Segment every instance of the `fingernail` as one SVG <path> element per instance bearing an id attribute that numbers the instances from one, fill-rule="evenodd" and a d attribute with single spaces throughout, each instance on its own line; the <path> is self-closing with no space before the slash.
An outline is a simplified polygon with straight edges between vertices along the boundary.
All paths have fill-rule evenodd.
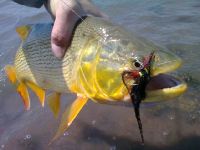
<path id="1" fill-rule="evenodd" d="M 59 45 L 52 44 L 52 50 L 54 54 L 57 58 L 62 58 L 64 56 L 65 52 L 65 47 L 57 46 Z"/>

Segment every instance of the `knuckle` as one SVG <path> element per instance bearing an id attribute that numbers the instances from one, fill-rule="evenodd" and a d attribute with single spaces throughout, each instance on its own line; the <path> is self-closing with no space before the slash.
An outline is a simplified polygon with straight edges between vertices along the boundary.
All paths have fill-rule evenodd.
<path id="1" fill-rule="evenodd" d="M 52 42 L 59 46 L 66 46 L 67 40 L 67 38 L 63 35 L 59 33 L 56 33 L 52 34 L 52 35 L 51 39 L 52 37 Z"/>

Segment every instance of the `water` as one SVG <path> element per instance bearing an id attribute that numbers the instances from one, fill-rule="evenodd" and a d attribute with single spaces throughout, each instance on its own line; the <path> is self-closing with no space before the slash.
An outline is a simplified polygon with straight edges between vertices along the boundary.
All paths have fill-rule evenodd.
<path id="1" fill-rule="evenodd" d="M 200 90 L 200 75 L 199 63 L 200 53 L 199 49 L 200 45 L 200 0 L 167 0 L 163 1 L 159 0 L 122 0 L 118 1 L 114 0 L 96 0 L 95 3 L 105 12 L 110 16 L 113 21 L 131 30 L 164 46 L 181 57 L 184 62 L 183 66 L 175 73 L 188 83 L 189 87 L 187 92 L 182 96 L 174 100 L 163 103 L 154 104 L 150 107 L 142 106 L 141 113 L 144 128 L 145 146 L 140 145 L 140 137 L 136 121 L 131 108 L 107 106 L 108 105 L 98 105 L 91 102 L 87 105 L 66 133 L 57 141 L 48 147 L 48 143 L 57 128 L 58 120 L 55 120 L 47 107 L 41 108 L 35 96 L 32 96 L 31 107 L 31 111 L 25 112 L 19 97 L 16 93 L 14 88 L 8 82 L 2 69 L 5 65 L 12 62 L 15 52 L 19 45 L 20 41 L 15 31 L 15 27 L 19 25 L 40 22 L 49 22 L 51 20 L 44 8 L 38 9 L 30 8 L 18 5 L 8 0 L 1 0 L 0 5 L 0 103 L 0 149 L 14 149 L 18 150 L 25 149 L 68 149 L 72 150 L 77 149 L 113 149 L 117 150 L 124 149 L 152 149 L 157 150 L 164 149 L 181 149 L 185 150 L 189 149 L 193 150 L 200 149 L 200 132 L 199 128 L 200 120 L 200 98 L 199 94 Z M 63 108 L 74 99 L 74 95 L 64 95 L 62 99 Z"/>

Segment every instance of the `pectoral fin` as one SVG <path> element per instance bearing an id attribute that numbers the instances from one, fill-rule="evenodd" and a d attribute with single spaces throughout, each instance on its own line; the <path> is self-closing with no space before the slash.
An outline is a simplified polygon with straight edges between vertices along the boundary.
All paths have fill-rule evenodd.
<path id="1" fill-rule="evenodd" d="M 36 94 L 39 99 L 40 103 L 41 103 L 42 107 L 44 107 L 45 97 L 45 91 L 33 83 L 29 82 L 26 82 L 26 83 L 31 90 Z"/>
<path id="2" fill-rule="evenodd" d="M 53 93 L 47 96 L 47 102 L 50 108 L 53 113 L 55 118 L 57 118 L 60 111 L 60 98 L 61 94 L 59 93 Z"/>
<path id="3" fill-rule="evenodd" d="M 54 137 L 51 141 L 52 142 L 62 135 L 68 128 L 76 117 L 86 103 L 87 103 L 88 99 L 87 97 L 82 97 L 78 96 L 76 100 L 70 105 L 72 106 L 67 107 L 67 108 L 63 114 L 62 117 L 61 122 L 55 136 Z"/>
<path id="4" fill-rule="evenodd" d="M 26 110 L 29 110 L 30 108 L 30 100 L 27 88 L 25 84 L 23 83 L 19 83 L 18 88 L 17 86 L 17 91 L 20 95 L 22 99 Z"/>
<path id="5" fill-rule="evenodd" d="M 11 83 L 15 84 L 17 80 L 16 78 L 16 74 L 15 69 L 14 67 L 10 65 L 6 65 L 5 68 L 4 68 L 8 78 L 11 82 Z"/>

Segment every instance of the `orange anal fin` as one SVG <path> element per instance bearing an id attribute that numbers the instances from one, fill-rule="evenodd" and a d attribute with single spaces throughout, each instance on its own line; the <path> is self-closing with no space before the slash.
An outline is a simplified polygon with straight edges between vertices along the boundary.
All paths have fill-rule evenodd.
<path id="1" fill-rule="evenodd" d="M 20 82 L 18 88 L 17 86 L 17 91 L 20 95 L 22 99 L 26 110 L 29 110 L 30 108 L 30 100 L 27 88 L 25 84 L 21 82 L 21 84 Z"/>
<path id="2" fill-rule="evenodd" d="M 16 72 L 14 66 L 8 65 L 6 65 L 5 68 L 4 68 L 8 78 L 11 82 L 11 83 L 15 84 L 17 80 L 16 77 Z"/>
<path id="3" fill-rule="evenodd" d="M 61 94 L 59 93 L 53 93 L 47 96 L 47 102 L 49 106 L 49 107 L 53 113 L 55 118 L 57 118 L 60 111 L 60 98 Z"/>
<path id="4" fill-rule="evenodd" d="M 61 122 L 57 131 L 55 135 L 51 141 L 52 142 L 54 141 L 62 135 L 63 135 L 63 134 L 68 128 L 76 117 L 86 103 L 87 103 L 88 99 L 87 97 L 82 97 L 78 96 L 76 100 L 68 107 L 67 107 L 62 116 L 61 121 Z"/>
<path id="5" fill-rule="evenodd" d="M 45 91 L 44 90 L 33 83 L 29 82 L 26 82 L 26 86 L 27 84 L 29 88 L 36 94 L 39 99 L 40 103 L 41 103 L 42 107 L 44 107 L 45 97 Z"/>

